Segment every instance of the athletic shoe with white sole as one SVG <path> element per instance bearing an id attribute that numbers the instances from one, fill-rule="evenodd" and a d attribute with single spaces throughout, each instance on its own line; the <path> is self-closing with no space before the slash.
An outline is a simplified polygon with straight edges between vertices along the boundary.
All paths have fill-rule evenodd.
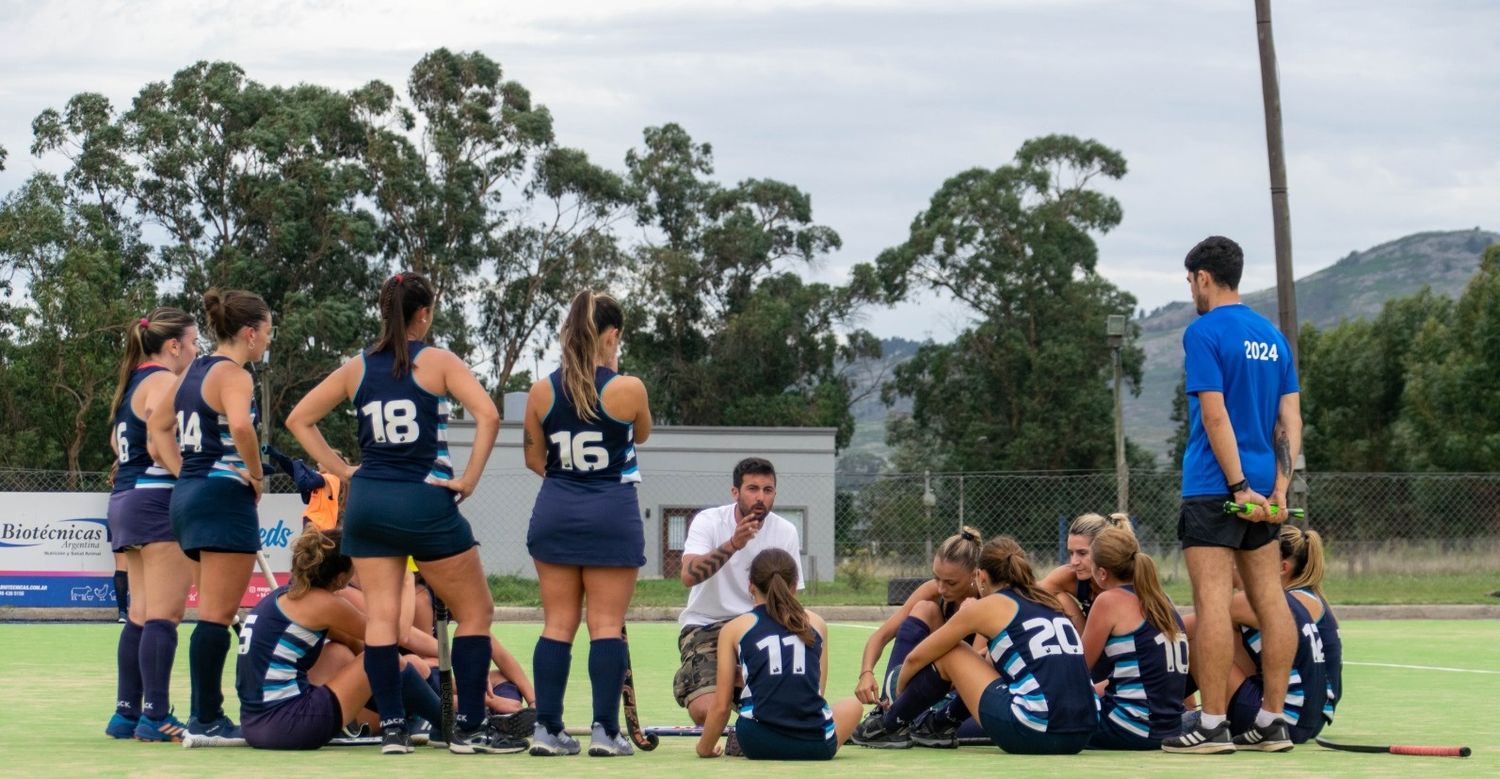
<path id="1" fill-rule="evenodd" d="M 187 725 L 187 731 L 182 741 L 185 748 L 226 747 L 241 747 L 247 745 L 241 729 L 225 715 L 221 714 L 218 718 L 206 723 L 191 717 Z"/>
<path id="2" fill-rule="evenodd" d="M 542 723 L 536 723 L 531 739 L 529 753 L 534 756 L 554 756 L 577 755 L 581 750 L 579 742 L 564 731 L 554 734 L 550 733 Z"/>
<path id="3" fill-rule="evenodd" d="M 883 721 L 883 713 L 877 708 L 858 725 L 850 739 L 852 743 L 863 747 L 885 749 L 907 749 L 913 746 L 910 729 L 907 725 L 903 725 L 892 731 L 887 730 Z"/>
<path id="4" fill-rule="evenodd" d="M 533 734 L 536 723 L 536 709 L 528 707 L 509 714 L 495 714 L 490 717 L 499 729 L 510 737 L 526 740 Z"/>
<path id="5" fill-rule="evenodd" d="M 612 737 L 608 735 L 603 726 L 596 722 L 592 724 L 591 741 L 588 754 L 595 757 L 630 756 L 635 753 L 634 747 L 622 732 L 618 732 Z"/>
<path id="6" fill-rule="evenodd" d="M 1237 750 L 1272 752 L 1284 752 L 1292 750 L 1294 745 L 1290 738 L 1286 722 L 1278 717 L 1269 726 L 1263 727 L 1254 726 L 1232 737 L 1232 742 Z"/>
<path id="7" fill-rule="evenodd" d="M 487 717 L 480 727 L 470 731 L 455 729 L 453 739 L 448 745 L 449 752 L 460 754 L 507 754 L 520 752 L 526 750 L 528 746 L 526 739 L 514 737 L 502 731 L 499 725 L 495 722 L 493 717 Z"/>
<path id="8" fill-rule="evenodd" d="M 1230 737 L 1229 729 L 1227 721 L 1212 729 L 1205 729 L 1200 722 L 1196 727 L 1177 736 L 1162 740 L 1162 750 L 1169 753 L 1208 754 L 1233 753 L 1236 748 Z"/>
<path id="9" fill-rule="evenodd" d="M 411 754 L 414 750 L 411 743 L 410 733 L 405 726 L 397 724 L 384 726 L 382 731 L 381 754 Z"/>
<path id="10" fill-rule="evenodd" d="M 910 725 L 910 737 L 912 742 L 919 746 L 933 748 L 954 749 L 959 746 L 957 735 L 959 723 L 954 723 L 936 711 L 927 711 L 920 716 Z"/>

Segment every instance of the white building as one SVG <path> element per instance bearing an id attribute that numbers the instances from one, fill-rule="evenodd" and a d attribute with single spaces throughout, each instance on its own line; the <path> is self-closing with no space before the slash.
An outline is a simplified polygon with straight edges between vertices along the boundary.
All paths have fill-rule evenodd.
<path id="1" fill-rule="evenodd" d="M 644 526 L 646 562 L 640 578 L 677 577 L 688 521 L 700 509 L 729 503 L 733 468 L 743 457 L 756 456 L 770 460 L 778 471 L 778 493 L 774 511 L 797 525 L 801 534 L 804 571 L 808 579 L 830 580 L 834 577 L 835 430 L 831 428 L 773 428 L 658 426 L 638 449 L 642 478 L 638 495 Z M 506 398 L 506 420 L 476 493 L 460 507 L 473 526 L 486 572 L 534 577 L 535 573 L 525 543 L 528 521 L 542 479 L 523 467 L 520 417 L 525 395 Z M 473 441 L 474 425 L 470 420 L 450 420 L 449 443 L 457 472 L 462 473 Z"/>

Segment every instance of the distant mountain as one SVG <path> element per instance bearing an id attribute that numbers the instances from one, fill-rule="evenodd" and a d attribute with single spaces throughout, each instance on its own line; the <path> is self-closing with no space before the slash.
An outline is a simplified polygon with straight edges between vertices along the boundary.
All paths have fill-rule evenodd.
<path id="1" fill-rule="evenodd" d="M 876 458 L 883 462 L 889 450 L 885 443 L 885 420 L 889 414 L 909 412 L 913 404 L 910 398 L 899 398 L 893 406 L 886 406 L 880 399 L 880 385 L 891 380 L 894 368 L 912 357 L 923 343 L 900 338 L 890 338 L 881 340 L 882 356 L 879 360 L 862 360 L 849 366 L 847 370 L 855 385 L 853 391 L 856 396 L 864 395 L 852 405 L 851 412 L 855 419 L 855 431 L 849 446 L 840 453 L 840 463 L 862 470 L 879 470 L 874 464 L 872 458 Z"/>
<path id="2" fill-rule="evenodd" d="M 1346 256 L 1333 265 L 1296 281 L 1298 319 L 1324 329 L 1345 320 L 1367 318 L 1379 313 L 1386 300 L 1413 294 L 1428 286 L 1441 295 L 1457 297 L 1477 269 L 1485 247 L 1500 241 L 1500 234 L 1476 229 L 1463 231 L 1418 233 Z M 1181 334 L 1197 316 L 1191 302 L 1175 302 L 1159 308 L 1136 321 L 1142 330 L 1138 344 L 1146 353 L 1141 395 L 1137 397 L 1125 396 L 1126 436 L 1156 454 L 1159 462 L 1166 462 L 1173 428 L 1170 418 L 1173 394 L 1182 370 Z M 1243 301 L 1273 322 L 1278 321 L 1275 288 L 1245 294 Z"/>

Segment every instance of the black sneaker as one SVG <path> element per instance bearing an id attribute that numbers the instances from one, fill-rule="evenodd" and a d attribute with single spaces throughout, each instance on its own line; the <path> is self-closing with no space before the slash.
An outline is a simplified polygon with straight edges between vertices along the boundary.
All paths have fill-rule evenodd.
<path id="1" fill-rule="evenodd" d="M 883 721 L 883 713 L 877 708 L 858 725 L 851 738 L 852 743 L 864 747 L 886 749 L 906 749 L 913 746 L 908 726 L 903 725 L 893 731 L 887 731 Z"/>
<path id="2" fill-rule="evenodd" d="M 1162 750 L 1171 753 L 1206 754 L 1231 753 L 1235 752 L 1235 743 L 1231 740 L 1227 720 L 1214 729 L 1205 729 L 1200 722 L 1197 726 L 1177 736 L 1167 738 L 1162 741 Z"/>
<path id="3" fill-rule="evenodd" d="M 491 719 L 502 732 L 515 739 L 526 740 L 533 734 L 536 722 L 536 709 L 528 707 L 513 713 L 492 715 Z"/>
<path id="4" fill-rule="evenodd" d="M 1294 745 L 1290 738 L 1287 725 L 1284 720 L 1277 718 L 1269 726 L 1263 727 L 1253 726 L 1232 738 L 1232 742 L 1236 749 L 1241 750 L 1272 752 L 1284 752 L 1292 750 Z"/>
<path id="5" fill-rule="evenodd" d="M 527 749 L 528 743 L 526 739 L 513 736 L 504 732 L 493 716 L 487 718 L 479 728 L 467 731 L 456 728 L 452 741 L 448 743 L 449 752 L 459 754 L 504 754 L 521 752 Z"/>
<path id="6" fill-rule="evenodd" d="M 408 754 L 414 752 L 408 730 L 403 725 L 388 725 L 382 729 L 381 754 Z"/>
<path id="7" fill-rule="evenodd" d="M 911 725 L 909 730 L 911 740 L 914 744 L 924 747 L 950 749 L 958 747 L 958 723 L 953 723 L 945 716 L 941 716 L 936 712 L 929 711 L 917 718 Z"/>

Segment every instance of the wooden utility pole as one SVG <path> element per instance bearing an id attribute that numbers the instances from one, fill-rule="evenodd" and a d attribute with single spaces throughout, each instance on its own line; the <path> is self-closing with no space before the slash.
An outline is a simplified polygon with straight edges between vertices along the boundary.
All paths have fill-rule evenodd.
<path id="1" fill-rule="evenodd" d="M 1295 368 L 1298 354 L 1298 324 L 1292 260 L 1288 196 L 1277 63 L 1272 29 L 1270 0 L 1255 0 L 1256 18 L 1270 176 L 1277 286 L 1279 326 L 1291 349 Z"/>

